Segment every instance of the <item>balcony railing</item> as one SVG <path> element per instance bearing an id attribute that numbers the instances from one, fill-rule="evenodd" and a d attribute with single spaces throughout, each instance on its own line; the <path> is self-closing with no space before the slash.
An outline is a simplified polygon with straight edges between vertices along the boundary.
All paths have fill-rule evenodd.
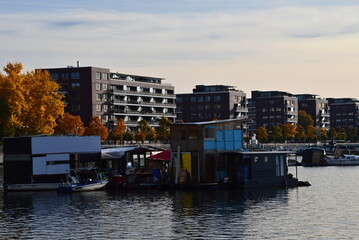
<path id="1" fill-rule="evenodd" d="M 138 95 L 151 96 L 155 96 L 168 97 L 175 98 L 175 94 L 171 94 L 165 93 L 167 94 L 152 92 L 147 92 L 141 91 L 139 92 L 137 91 L 123 90 L 112 89 L 108 91 L 111 94 L 122 93 L 126 94 L 140 96 Z"/>

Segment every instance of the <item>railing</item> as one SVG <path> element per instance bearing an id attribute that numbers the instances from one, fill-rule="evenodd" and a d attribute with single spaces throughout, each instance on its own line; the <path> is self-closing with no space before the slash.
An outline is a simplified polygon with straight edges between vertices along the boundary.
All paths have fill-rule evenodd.
<path id="1" fill-rule="evenodd" d="M 151 96 L 155 96 L 170 97 L 175 98 L 175 94 L 166 94 L 160 93 L 142 92 L 144 91 L 139 92 L 137 91 L 123 90 L 111 89 L 113 90 L 109 90 L 109 94 L 110 93 L 114 94 L 119 93 L 132 94 L 137 96 L 140 95 Z"/>

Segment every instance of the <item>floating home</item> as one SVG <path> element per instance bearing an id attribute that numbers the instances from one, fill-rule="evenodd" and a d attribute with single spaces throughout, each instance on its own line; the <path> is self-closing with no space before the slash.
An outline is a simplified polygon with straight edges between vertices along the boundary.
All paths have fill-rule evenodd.
<path id="1" fill-rule="evenodd" d="M 101 153 L 102 165 L 103 169 L 106 169 L 106 173 L 109 177 L 109 187 L 126 188 L 145 188 L 158 186 L 158 182 L 162 179 L 167 172 L 170 161 L 170 152 L 160 149 L 152 147 L 136 146 L 128 146 L 126 147 L 119 147 L 102 149 Z"/>
<path id="2" fill-rule="evenodd" d="M 293 152 L 251 150 L 251 151 L 244 149 L 243 138 L 247 119 L 228 119 L 208 122 L 186 123 L 176 124 L 171 127 L 171 134 L 170 138 L 172 154 L 172 165 L 171 178 L 173 183 L 177 185 L 198 186 L 221 185 L 232 185 L 240 188 L 255 187 L 281 186 L 283 187 L 296 185 L 298 181 L 292 175 L 288 173 L 287 155 Z"/>
<path id="3" fill-rule="evenodd" d="M 4 156 L 4 188 L 11 191 L 40 190 L 56 190 L 61 182 L 65 182 L 71 169 L 92 166 L 100 163 L 101 159 L 101 144 L 99 136 L 28 136 L 24 137 L 4 138 L 3 150 Z"/>

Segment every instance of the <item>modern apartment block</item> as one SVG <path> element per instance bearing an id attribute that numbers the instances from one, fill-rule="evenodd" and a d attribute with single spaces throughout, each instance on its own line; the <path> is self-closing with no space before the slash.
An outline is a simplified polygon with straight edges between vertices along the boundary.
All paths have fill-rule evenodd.
<path id="1" fill-rule="evenodd" d="M 303 110 L 313 118 L 315 127 L 323 128 L 327 130 L 331 129 L 330 128 L 330 114 L 328 100 L 326 99 L 320 98 L 316 95 L 308 94 L 298 94 L 300 95 L 295 95 L 298 99 L 298 108 L 299 110 Z"/>
<path id="2" fill-rule="evenodd" d="M 352 127 L 359 127 L 359 100 L 352 98 L 329 98 L 328 100 L 330 108 L 330 126 L 336 129 Z"/>
<path id="3" fill-rule="evenodd" d="M 139 121 L 143 119 L 147 121 L 150 126 L 154 127 L 158 126 L 158 120 L 164 116 L 175 122 L 175 101 L 174 86 L 161 83 L 165 79 L 160 78 L 141 76 L 111 72 L 110 69 L 95 67 L 80 67 L 78 63 L 77 67 L 70 66 L 66 68 L 53 68 L 43 69 L 50 72 L 52 79 L 56 80 L 61 86 L 62 92 L 65 93 L 66 112 L 75 115 L 80 116 L 83 122 L 87 124 L 91 116 L 97 116 L 101 118 L 103 123 L 111 129 L 117 122 L 120 118 L 124 119 L 126 126 L 132 130 L 136 128 Z"/>
<path id="4" fill-rule="evenodd" d="M 242 91 L 236 89 L 232 86 L 220 85 L 196 85 L 192 93 L 177 94 L 177 121 L 192 122 L 210 121 L 215 119 L 219 120 L 224 119 L 234 119 L 246 117 L 248 112 L 246 94 Z"/>
<path id="5" fill-rule="evenodd" d="M 276 91 L 252 91 L 251 95 L 251 99 L 249 101 L 249 116 L 251 120 L 250 131 L 254 131 L 258 128 L 262 126 L 269 128 L 275 125 L 282 125 L 286 123 L 297 124 L 298 120 L 298 98 L 291 94 L 286 92 Z"/>

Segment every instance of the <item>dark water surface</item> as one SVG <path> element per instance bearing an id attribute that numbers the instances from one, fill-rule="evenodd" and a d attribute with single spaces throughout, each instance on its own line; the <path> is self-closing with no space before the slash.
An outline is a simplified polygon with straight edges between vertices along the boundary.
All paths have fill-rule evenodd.
<path id="1" fill-rule="evenodd" d="M 313 186 L 284 190 L 273 189 L 252 191 L 224 190 L 173 191 L 144 190 L 138 191 L 103 191 L 68 194 L 61 194 L 54 192 L 4 193 L 0 188 L 0 239 L 359 239 L 359 166 L 357 167 L 338 167 L 298 168 L 299 180 L 309 180 Z M 290 167 L 291 172 L 295 173 L 295 168 Z"/>

